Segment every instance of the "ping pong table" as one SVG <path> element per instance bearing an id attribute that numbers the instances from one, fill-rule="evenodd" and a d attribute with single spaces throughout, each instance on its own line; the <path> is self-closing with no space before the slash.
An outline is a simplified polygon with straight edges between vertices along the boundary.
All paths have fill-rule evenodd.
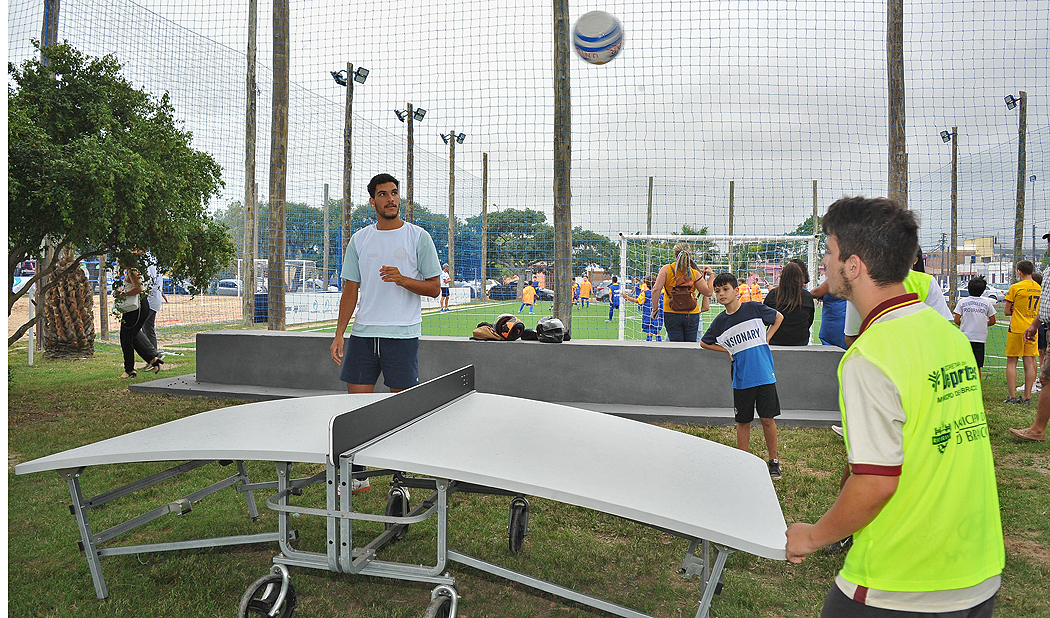
<path id="1" fill-rule="evenodd" d="M 661 427 L 571 407 L 474 391 L 474 366 L 468 366 L 397 394 L 335 395 L 253 403 L 206 412 L 16 465 L 16 475 L 55 469 L 67 481 L 86 558 L 98 598 L 108 597 L 100 557 L 115 555 L 276 541 L 280 550 L 272 570 L 251 585 L 240 602 L 239 615 L 291 616 L 296 602 L 288 567 L 304 567 L 436 584 L 426 616 L 455 616 L 458 596 L 447 567 L 449 560 L 626 618 L 644 618 L 646 614 L 461 553 L 448 547 L 448 498 L 457 491 L 511 495 L 508 530 L 510 551 L 519 551 L 528 529 L 528 495 L 604 512 L 663 530 L 690 541 L 679 573 L 686 577 L 701 575 L 701 597 L 696 617 L 707 616 L 730 553 L 737 550 L 776 560 L 785 560 L 785 521 L 764 461 L 740 450 Z M 255 491 L 276 490 L 265 503 L 278 514 L 277 532 L 143 545 L 103 547 L 109 540 L 169 513 L 188 513 L 196 501 L 231 486 L 244 494 L 250 518 L 258 518 Z M 236 474 L 102 532 L 93 531 L 88 514 L 90 509 L 213 462 L 236 465 Z M 186 461 L 165 471 L 90 498 L 84 497 L 78 480 L 88 466 L 162 461 Z M 407 526 L 437 517 L 436 557 L 433 565 L 405 564 L 378 559 L 379 549 L 406 534 Z M 355 511 L 350 479 L 385 475 L 392 478 L 385 515 Z M 311 552 L 295 547 L 294 516 L 317 516 L 326 520 L 327 552 Z M 277 481 L 251 483 L 244 461 L 275 461 Z M 324 484 L 325 509 L 292 504 L 308 486 Z M 354 521 L 380 522 L 387 529 L 366 543 L 355 545 Z M 324 464 L 325 470 L 307 478 L 293 479 L 292 466 L 297 463 Z M 408 487 L 431 489 L 432 494 L 413 508 L 409 502 Z M 354 464 L 372 469 L 353 473 Z"/>

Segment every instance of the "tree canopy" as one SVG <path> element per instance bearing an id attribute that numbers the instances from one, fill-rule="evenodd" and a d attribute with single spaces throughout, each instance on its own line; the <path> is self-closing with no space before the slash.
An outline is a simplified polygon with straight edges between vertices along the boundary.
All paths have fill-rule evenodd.
<path id="1" fill-rule="evenodd" d="M 121 65 L 111 54 L 100 58 L 86 56 L 65 42 L 42 48 L 36 43 L 42 57 L 8 66 L 9 284 L 19 261 L 40 256 L 45 239 L 54 245 L 57 255 L 69 250 L 77 256 L 67 269 L 55 271 L 56 260 L 37 269 L 34 282 L 48 276 L 47 288 L 86 258 L 106 254 L 133 261 L 133 249 L 149 250 L 161 271 L 170 271 L 172 276 L 202 287 L 233 258 L 234 248 L 227 229 L 208 214 L 204 206 L 222 188 L 221 168 L 209 154 L 191 148 L 192 134 L 181 129 L 167 93 L 158 98 L 134 86 L 120 74 Z M 12 305 L 23 293 L 9 295 L 9 315 Z"/>

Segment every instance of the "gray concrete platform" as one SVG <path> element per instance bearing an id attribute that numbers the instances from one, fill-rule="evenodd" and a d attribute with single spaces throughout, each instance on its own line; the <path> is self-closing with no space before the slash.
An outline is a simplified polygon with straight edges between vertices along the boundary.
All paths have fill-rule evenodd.
<path id="1" fill-rule="evenodd" d="M 197 382 L 195 373 L 136 384 L 132 390 L 138 392 L 191 397 L 209 397 L 247 401 L 262 401 L 335 394 L 343 391 L 301 389 Z M 709 426 L 729 426 L 734 424 L 734 411 L 730 408 L 703 408 L 590 403 L 586 402 L 553 402 L 651 423 L 659 422 Z M 795 410 L 782 410 L 782 415 L 776 418 L 779 426 L 824 427 L 840 423 L 839 411 Z"/>
<path id="2" fill-rule="evenodd" d="M 472 341 L 465 337 L 422 337 L 419 349 L 419 375 L 424 381 L 472 363 L 475 367 L 477 391 L 565 404 L 639 420 L 709 425 L 727 425 L 733 422 L 729 359 L 726 354 L 703 350 L 697 344 L 662 342 L 584 340 L 561 343 Z M 216 331 L 197 334 L 197 373 L 132 385 L 132 391 L 187 396 L 204 396 L 254 401 L 345 392 L 345 385 L 339 381 L 339 367 L 330 359 L 329 350 L 331 334 L 271 331 Z M 828 346 L 772 347 L 782 411 L 779 425 L 824 426 L 839 422 L 836 370 L 843 350 Z M 387 391 L 380 378 L 376 391 Z"/>

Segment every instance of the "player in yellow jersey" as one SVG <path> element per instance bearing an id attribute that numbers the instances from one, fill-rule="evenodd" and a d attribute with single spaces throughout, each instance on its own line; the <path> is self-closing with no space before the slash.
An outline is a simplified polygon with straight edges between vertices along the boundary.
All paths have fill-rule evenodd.
<path id="1" fill-rule="evenodd" d="M 1010 287 L 1005 298 L 1005 306 L 1004 313 L 1011 318 L 1007 338 L 1006 348 L 1007 364 L 1006 370 L 1008 398 L 1003 403 L 1030 403 L 1031 392 L 1036 376 L 1037 342 L 1025 340 L 1024 333 L 1038 314 L 1041 287 L 1033 280 L 1034 264 L 1027 260 L 1023 260 L 1017 263 L 1016 272 L 1018 281 Z M 1023 366 L 1025 379 L 1023 396 L 1019 398 L 1015 396 L 1015 390 L 1017 378 L 1017 365 L 1019 357 L 1023 359 Z"/>

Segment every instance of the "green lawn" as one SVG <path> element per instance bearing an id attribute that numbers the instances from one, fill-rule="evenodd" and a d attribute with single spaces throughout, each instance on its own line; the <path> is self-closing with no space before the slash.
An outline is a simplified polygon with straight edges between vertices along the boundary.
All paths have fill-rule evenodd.
<path id="1" fill-rule="evenodd" d="M 8 608 L 10 616 L 99 617 L 124 616 L 232 616 L 244 589 L 269 569 L 276 545 L 207 549 L 102 558 L 111 599 L 98 602 L 82 555 L 64 481 L 55 473 L 14 476 L 14 464 L 236 402 L 131 394 L 120 375 L 120 355 L 115 346 L 101 344 L 94 358 L 69 362 L 41 360 L 28 368 L 24 345 L 9 349 Z M 700 596 L 697 582 L 676 575 L 687 545 L 681 539 L 613 517 L 547 500 L 532 500 L 531 532 L 520 555 L 511 555 L 506 548 L 507 500 L 501 497 L 457 495 L 451 500 L 451 546 L 483 559 L 663 617 L 693 616 Z M 1001 404 L 1002 378 L 988 375 L 983 382 L 999 485 L 1008 556 L 996 616 L 1008 618 L 1049 614 L 1050 603 L 1050 449 L 1044 444 L 1019 444 L 1009 438 L 1006 428 L 1028 425 L 1034 408 Z M 725 591 L 715 601 L 712 614 L 720 618 L 815 616 L 843 556 L 814 555 L 798 566 L 737 553 L 729 558 Z M 298 617 L 419 617 L 429 598 L 429 585 L 292 568 L 300 603 Z M 815 520 L 833 503 L 845 454 L 841 440 L 827 429 L 783 429 L 779 436 L 784 478 L 776 486 L 787 522 Z M 449 568 L 463 597 L 458 614 L 471 618 L 519 616 L 594 617 L 605 615 L 452 563 Z M 265 511 L 257 524 L 246 518 L 243 499 L 226 490 L 200 502 L 185 516 L 167 515 L 130 534 L 123 542 L 145 543 L 269 531 L 275 524 L 273 513 Z M 91 512 L 97 531 L 224 477 L 228 472 L 214 465 L 119 500 Z M 85 494 L 92 495 L 165 468 L 160 464 L 91 467 L 82 477 Z M 433 562 L 434 524 L 414 524 L 405 539 L 381 553 L 382 557 L 409 562 Z M 305 516 L 298 519 L 302 547 L 319 552 L 324 546 L 323 521 Z M 166 376 L 194 372 L 195 354 L 189 349 L 168 359 Z M 673 427 L 724 444 L 735 444 L 731 428 Z M 354 504 L 380 513 L 384 507 L 385 485 L 381 482 Z M 252 461 L 248 467 L 255 481 L 274 479 L 273 464 Z M 761 431 L 753 434 L 752 452 L 762 453 Z M 140 373 L 139 382 L 153 378 Z"/>

